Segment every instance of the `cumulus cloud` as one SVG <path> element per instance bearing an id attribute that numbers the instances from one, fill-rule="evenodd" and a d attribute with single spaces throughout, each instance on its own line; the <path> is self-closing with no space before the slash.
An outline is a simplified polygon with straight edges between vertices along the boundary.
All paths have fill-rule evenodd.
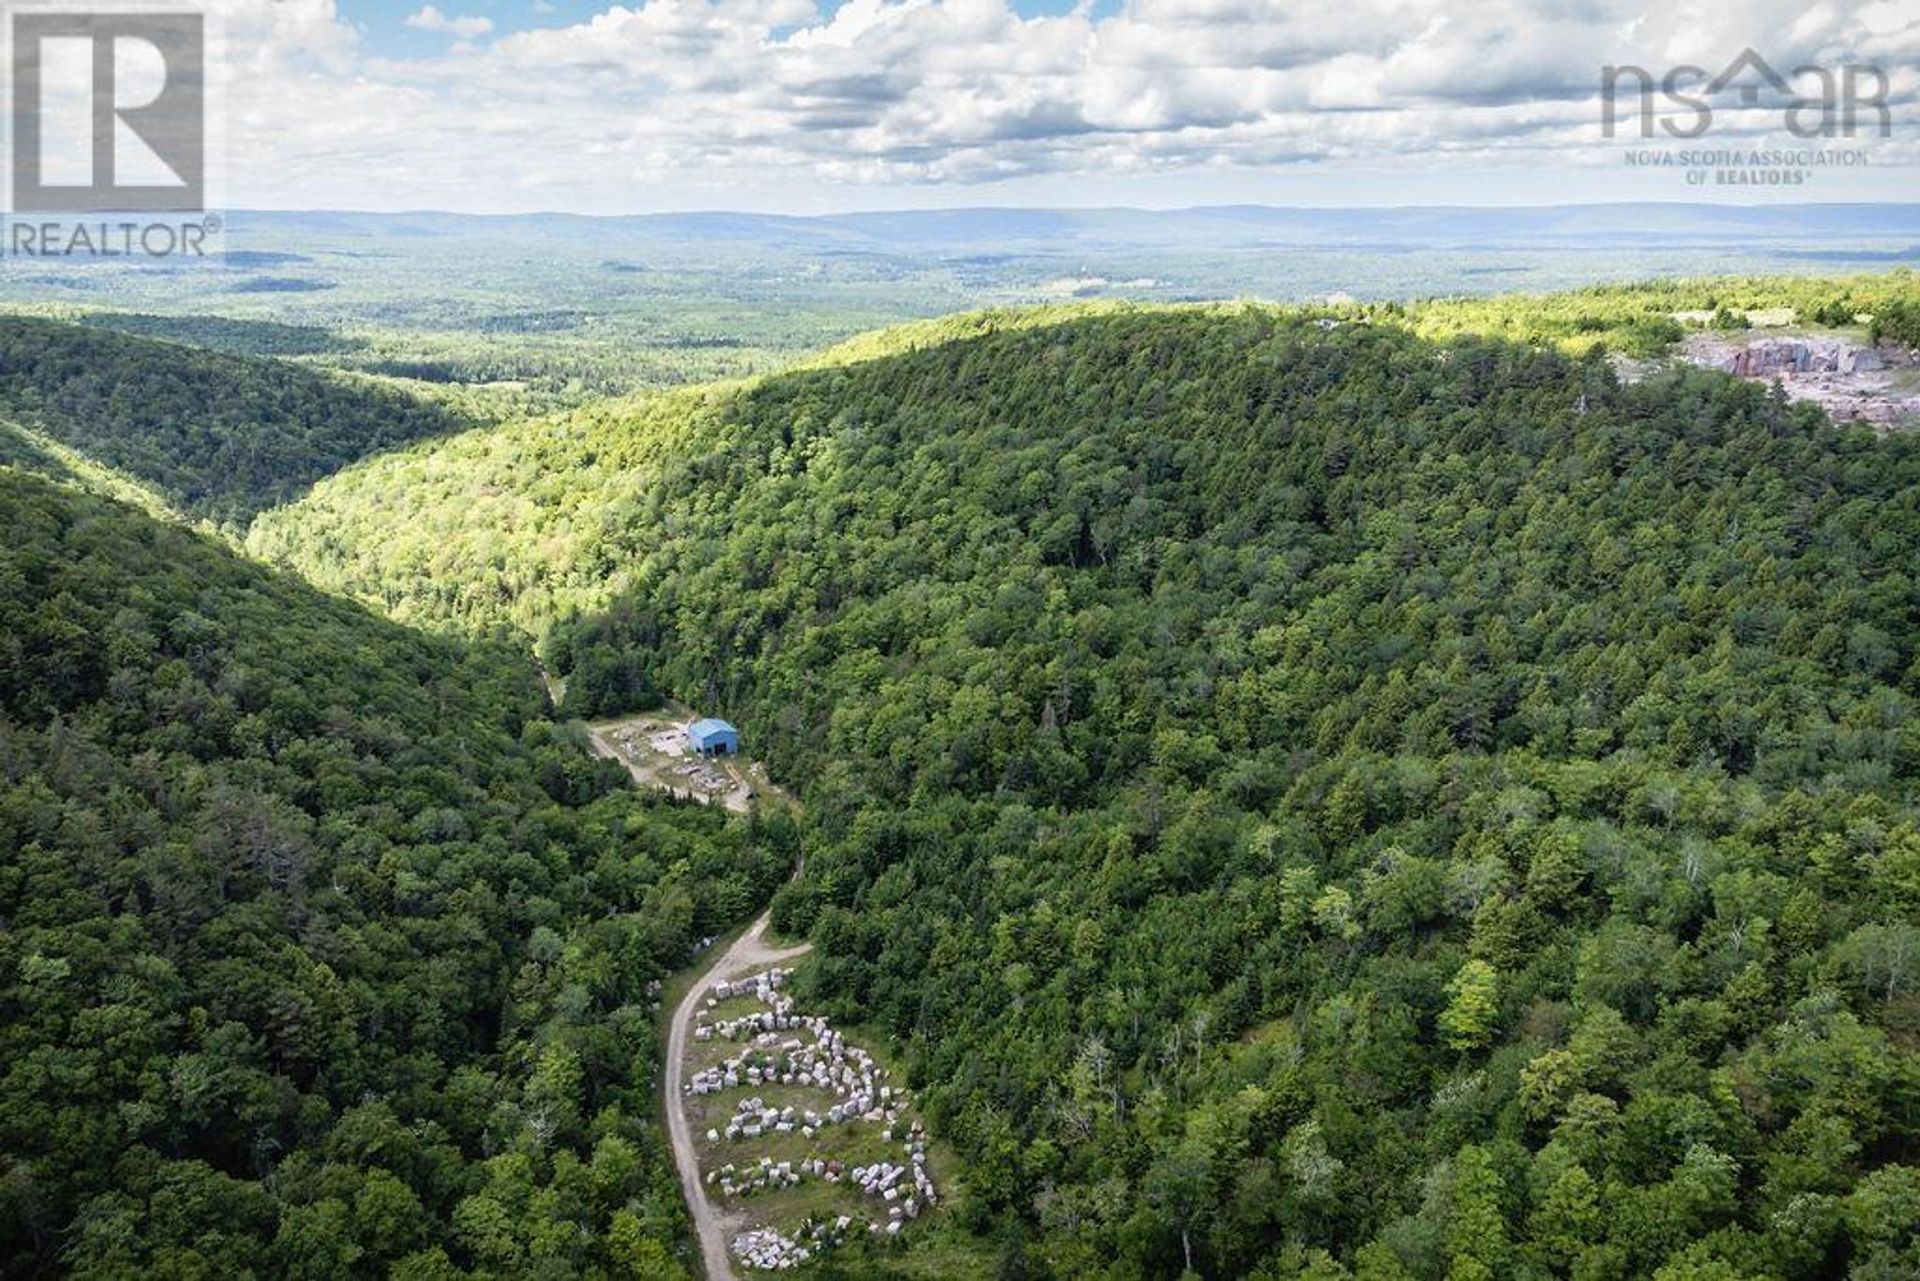
<path id="1" fill-rule="evenodd" d="M 1914 164 L 1920 17 L 1910 0 L 1749 0 L 1741 6 L 1703 0 L 1343 0 L 1129 0 L 1107 17 L 1084 5 L 1058 16 L 1022 17 L 1004 0 L 848 0 L 827 14 L 812 0 L 634 0 L 568 25 L 502 34 L 482 48 L 464 42 L 493 30 L 487 19 L 452 17 L 429 5 L 406 21 L 462 39 L 441 57 L 385 58 L 326 0 L 227 0 L 232 92 L 236 181 L 282 202 L 337 205 L 358 174 L 378 174 L 402 203 L 470 206 L 476 191 L 517 206 L 636 207 L 652 192 L 701 185 L 724 201 L 729 184 L 978 184 L 1039 175 L 1104 176 L 1361 164 L 1618 165 L 1618 147 L 1599 136 L 1598 91 L 1602 64 L 1721 66 L 1750 44 L 1781 68 L 1866 60 L 1888 70 L 1897 136 L 1873 143 L 1875 166 Z M 1716 141 L 1787 141 L 1775 110 L 1723 112 Z"/>
<path id="2" fill-rule="evenodd" d="M 405 25 L 417 29 L 454 35 L 464 40 L 472 40 L 493 30 L 493 21 L 483 16 L 454 16 L 446 14 L 433 5 L 429 4 L 405 18 Z"/>

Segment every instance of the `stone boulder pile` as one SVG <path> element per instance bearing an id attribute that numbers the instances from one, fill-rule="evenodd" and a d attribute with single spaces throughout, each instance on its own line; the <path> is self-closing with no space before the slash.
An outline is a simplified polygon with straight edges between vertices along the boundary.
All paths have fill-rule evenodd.
<path id="1" fill-rule="evenodd" d="M 899 1142 L 900 1157 L 851 1167 L 817 1155 L 777 1161 L 769 1155 L 730 1161 L 706 1173 L 705 1182 L 724 1198 L 742 1200 L 794 1187 L 807 1179 L 845 1187 L 874 1202 L 878 1216 L 864 1222 L 870 1233 L 893 1236 L 938 1202 L 922 1125 L 907 1112 L 910 1092 L 887 1082 L 888 1072 L 865 1049 L 851 1044 L 822 1017 L 799 1014 L 784 987 L 792 971 L 775 968 L 739 980 L 716 980 L 696 1016 L 695 1040 L 736 1042 L 741 1048 L 722 1062 L 693 1073 L 685 1088 L 689 1095 L 714 1096 L 738 1092 L 730 1118 L 704 1131 L 708 1145 L 747 1144 L 785 1135 L 811 1141 L 831 1126 L 877 1124 L 886 1143 Z M 855 1219 L 844 1215 L 833 1221 L 812 1220 L 791 1237 L 770 1226 L 741 1232 L 732 1241 L 733 1253 L 746 1267 L 786 1271 L 800 1266 L 842 1238 Z M 766 1094 L 773 1088 L 821 1090 L 824 1107 L 770 1102 Z M 722 1001 L 749 1000 L 763 1008 L 725 1018 L 713 1017 Z"/>
<path id="2" fill-rule="evenodd" d="M 731 1242 L 733 1253 L 750 1267 L 774 1271 L 792 1270 L 803 1265 L 817 1254 L 843 1241 L 851 1220 L 844 1215 L 834 1220 L 811 1219 L 792 1238 L 772 1228 L 753 1229 L 736 1235 Z"/>

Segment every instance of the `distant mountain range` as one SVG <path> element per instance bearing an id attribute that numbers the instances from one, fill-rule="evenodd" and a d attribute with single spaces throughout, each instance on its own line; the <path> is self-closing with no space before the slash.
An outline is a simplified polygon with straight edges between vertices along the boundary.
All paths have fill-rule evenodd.
<path id="1" fill-rule="evenodd" d="M 708 212 L 607 217 L 561 214 L 491 216 L 441 213 L 245 212 L 235 216 L 246 230 L 436 236 L 484 234 L 491 229 L 515 236 L 576 238 L 587 228 L 601 241 L 747 243 L 828 252 L 978 252 L 1046 247 L 1250 249 L 1305 246 L 1493 248 L 1531 246 L 1619 245 L 1625 241 L 1668 244 L 1911 238 L 1920 245 L 1920 203 L 1741 206 L 1671 202 L 1525 207 L 1294 208 L 1245 205 L 1174 210 L 990 208 L 853 213 L 817 216 Z"/>

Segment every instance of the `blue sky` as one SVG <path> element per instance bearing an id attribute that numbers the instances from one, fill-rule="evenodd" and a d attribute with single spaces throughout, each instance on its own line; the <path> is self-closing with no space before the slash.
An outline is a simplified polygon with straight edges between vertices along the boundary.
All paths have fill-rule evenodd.
<path id="1" fill-rule="evenodd" d="M 417 3 L 397 3 L 392 0 L 341 0 L 337 7 L 342 18 L 365 31 L 369 49 L 395 58 L 429 56 L 445 46 L 436 33 L 408 26 L 406 19 L 424 6 Z M 561 28 L 587 20 L 610 6 L 601 0 L 478 0 L 468 4 L 442 4 L 442 11 L 488 18 L 497 36 L 539 28 Z M 1010 7 L 1022 17 L 1061 16 L 1074 12 L 1078 0 L 1015 0 Z M 1121 9 L 1121 0 L 1093 0 L 1088 9 L 1097 19 L 1109 16 Z M 826 0 L 817 9 L 828 18 L 841 6 L 841 0 Z"/>
<path id="2" fill-rule="evenodd" d="M 230 203 L 249 206 L 616 212 L 718 207 L 793 212 L 995 204 L 1526 204 L 1703 197 L 1723 201 L 1913 199 L 1920 81 L 1920 0 L 1471 0 L 659 0 L 422 0 L 208 0 L 224 18 Z M 1684 170 L 1633 164 L 1628 144 L 1599 130 L 1599 81 L 1604 64 L 1722 66 L 1749 45 L 1782 67 L 1871 64 L 1887 73 L 1892 136 L 1807 142 L 1787 135 L 1779 110 L 1722 111 L 1697 147 L 1857 153 L 1851 163 L 1794 162 L 1795 180 L 1739 187 L 1690 187 Z M 1675 140 L 1657 135 L 1639 149 L 1676 150 Z"/>

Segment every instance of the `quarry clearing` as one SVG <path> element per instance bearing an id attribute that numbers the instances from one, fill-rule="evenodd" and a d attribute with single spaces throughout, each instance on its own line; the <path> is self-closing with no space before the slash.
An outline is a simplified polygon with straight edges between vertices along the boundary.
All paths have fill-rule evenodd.
<path id="1" fill-rule="evenodd" d="M 735 813 L 745 813 L 757 802 L 791 803 L 785 793 L 771 783 L 763 764 L 745 755 L 704 757 L 693 753 L 687 744 L 684 727 L 695 717 L 687 708 L 671 705 L 647 714 L 587 723 L 586 728 L 595 755 L 623 764 L 638 785 L 704 804 L 718 804 Z"/>
<path id="2" fill-rule="evenodd" d="M 1718 369 L 1750 380 L 1779 384 L 1789 399 L 1819 404 L 1837 422 L 1862 422 L 1883 430 L 1910 429 L 1920 422 L 1920 356 L 1911 350 L 1885 343 L 1876 347 L 1839 335 L 1813 332 L 1757 334 L 1711 331 L 1689 334 L 1682 349 L 1684 359 L 1703 368 Z"/>
<path id="3" fill-rule="evenodd" d="M 731 942 L 715 946 L 672 982 L 664 1041 L 663 1101 L 669 1144 L 709 1281 L 799 1267 L 857 1232 L 893 1238 L 935 1204 L 926 1134 L 892 1077 L 892 1069 L 819 1018 L 796 1012 L 782 989 L 792 964 L 812 951 L 810 943 L 780 944 L 769 939 L 770 912 L 763 912 Z M 760 805 L 794 806 L 791 797 L 771 783 L 763 764 L 746 756 L 703 756 L 690 749 L 686 730 L 697 715 L 683 706 L 671 705 L 647 714 L 598 721 L 585 725 L 594 754 L 623 765 L 638 786 L 742 813 Z"/>
<path id="4" fill-rule="evenodd" d="M 1747 312 L 1748 330 L 1699 329 L 1686 335 L 1679 352 L 1681 360 L 1703 368 L 1716 369 L 1749 380 L 1779 385 L 1789 399 L 1817 404 L 1837 422 L 1860 422 L 1884 431 L 1909 430 L 1920 425 L 1920 351 L 1889 342 L 1870 344 L 1863 334 L 1795 326 L 1791 309 Z M 1698 322 L 1698 313 L 1681 313 L 1676 319 Z"/>

